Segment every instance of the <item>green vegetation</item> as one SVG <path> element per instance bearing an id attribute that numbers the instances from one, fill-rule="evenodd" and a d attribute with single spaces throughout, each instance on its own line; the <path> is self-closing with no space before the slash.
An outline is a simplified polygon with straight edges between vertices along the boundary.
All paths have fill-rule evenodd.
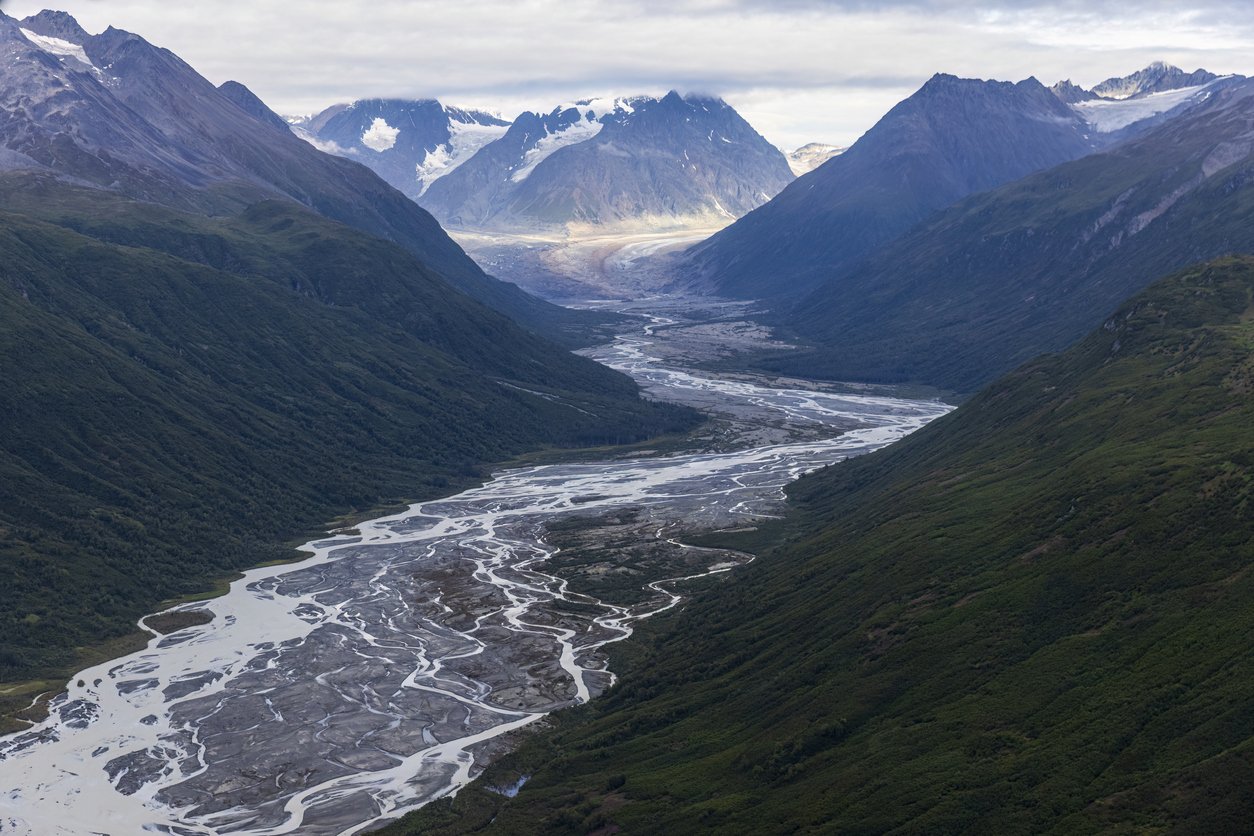
<path id="1" fill-rule="evenodd" d="M 426 807 L 385 833 L 759 833 L 1247 833 L 1254 800 L 1254 443 L 1254 259 L 1227 259 L 1169 277 L 1127 303 L 1095 332 L 1064 354 L 1039 358 L 991 385 L 950 415 L 883 451 L 831 467 L 794 485 L 795 514 L 735 545 L 765 547 L 759 560 L 697 596 L 682 613 L 651 623 L 618 654 L 621 684 L 599 701 L 554 716 L 552 728 L 530 739 L 455 799 Z M 490 790 L 530 776 L 512 801 Z"/>
<path id="2" fill-rule="evenodd" d="M 280 201 L 257 204 L 238 216 L 209 219 L 46 182 L 25 184 L 5 207 L 29 209 L 29 214 L 0 213 L 0 572 L 0 684 L 65 677 L 104 643 L 132 636 L 136 620 L 162 601 L 199 592 L 239 568 L 292 556 L 290 541 L 312 534 L 337 515 L 447 492 L 485 477 L 483 466 L 540 447 L 615 444 L 688 428 L 699 418 L 689 410 L 641 401 L 632 380 L 565 351 L 456 291 L 402 249 Z M 32 697 L 26 684 L 0 686 L 0 713 L 21 708 Z"/>

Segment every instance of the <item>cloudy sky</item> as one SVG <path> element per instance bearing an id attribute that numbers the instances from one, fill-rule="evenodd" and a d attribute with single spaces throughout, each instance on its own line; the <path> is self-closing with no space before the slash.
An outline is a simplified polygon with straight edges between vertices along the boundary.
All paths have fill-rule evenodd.
<path id="1" fill-rule="evenodd" d="M 509 115 L 594 95 L 661 93 L 669 89 L 722 95 L 769 139 L 787 149 L 812 140 L 850 144 L 892 105 L 939 71 L 974 77 L 1018 80 L 1033 75 L 1047 84 L 1068 77 L 1085 87 L 1158 60 L 1220 72 L 1254 73 L 1254 12 L 1245 0 L 1212 0 L 1202 3 L 1006 0 L 999 2 L 828 0 L 404 0 L 222 0 L 174 3 L 169 0 L 54 0 L 93 33 L 113 24 L 175 51 L 214 82 L 239 79 L 283 114 L 315 112 L 331 103 L 365 97 L 437 97 L 449 103 L 488 108 Z M 7 0 L 2 7 L 10 15 L 25 16 L 45 3 Z"/>

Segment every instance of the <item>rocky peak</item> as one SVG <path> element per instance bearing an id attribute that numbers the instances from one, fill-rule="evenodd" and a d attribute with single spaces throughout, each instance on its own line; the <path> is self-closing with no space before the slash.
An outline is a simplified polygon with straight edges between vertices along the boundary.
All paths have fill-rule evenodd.
<path id="1" fill-rule="evenodd" d="M 1066 104 L 1074 104 L 1078 102 L 1091 100 L 1097 98 L 1095 94 L 1086 90 L 1067 79 L 1058 82 L 1050 88 L 1050 92 L 1054 94 L 1059 100 Z"/>
<path id="2" fill-rule="evenodd" d="M 43 36 L 57 38 L 81 46 L 85 44 L 91 36 L 81 27 L 75 18 L 63 11 L 45 10 L 21 20 L 21 27 Z"/>
<path id="3" fill-rule="evenodd" d="M 1110 78 L 1092 88 L 1092 93 L 1099 97 L 1110 99 L 1125 99 L 1142 97 L 1156 93 L 1202 85 L 1215 80 L 1219 76 L 1202 69 L 1187 73 L 1179 68 L 1161 61 L 1157 61 L 1142 69 L 1127 76 Z"/>

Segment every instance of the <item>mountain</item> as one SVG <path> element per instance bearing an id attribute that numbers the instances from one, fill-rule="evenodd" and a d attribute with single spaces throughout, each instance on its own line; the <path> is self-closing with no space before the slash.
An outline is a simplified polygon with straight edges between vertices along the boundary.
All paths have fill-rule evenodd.
<path id="1" fill-rule="evenodd" d="M 1219 76 L 1202 69 L 1187 73 L 1179 68 L 1163 62 L 1155 62 L 1147 67 L 1127 76 L 1108 79 L 1093 87 L 1091 92 L 1098 97 L 1113 99 L 1124 99 L 1145 97 L 1153 94 L 1203 85 L 1216 80 Z"/>
<path id="2" fill-rule="evenodd" d="M 295 201 L 325 216 L 403 246 L 462 291 L 539 331 L 576 340 L 579 330 L 601 320 L 544 303 L 507 284 L 486 276 L 427 213 L 364 166 L 319 152 L 289 132 L 275 130 L 273 114 L 240 85 L 228 84 L 220 91 L 171 52 L 153 46 L 139 36 L 112 28 L 93 37 L 64 13 L 44 12 L 19 22 L 0 13 L 0 98 L 6 109 L 0 129 L 0 170 L 35 170 L 179 209 L 211 214 L 238 212 L 261 200 L 279 198 Z"/>
<path id="3" fill-rule="evenodd" d="M 724 224 L 769 200 L 793 178 L 786 159 L 722 100 L 672 92 L 659 99 L 648 97 L 586 101 L 560 106 L 547 114 L 523 113 L 500 138 L 484 146 L 473 157 L 430 185 L 421 203 L 445 223 L 456 228 L 500 230 L 622 229 Z"/>
<path id="4" fill-rule="evenodd" d="M 794 174 L 798 176 L 805 174 L 832 158 L 844 152 L 847 148 L 820 143 L 808 143 L 786 154 L 789 165 Z"/>
<path id="5" fill-rule="evenodd" d="M 1134 140 L 962 201 L 850 269 L 831 274 L 827 281 L 788 310 L 782 307 L 774 320 L 817 347 L 805 352 L 764 360 L 767 367 L 845 379 L 915 381 L 966 392 L 1042 352 L 1061 349 L 1099 322 L 1100 313 L 1142 288 L 1156 273 L 1229 253 L 1254 251 L 1254 81 L 1246 80 L 1218 86 L 1205 102 Z"/>
<path id="6" fill-rule="evenodd" d="M 362 162 L 411 199 L 418 200 L 431 183 L 466 161 L 485 145 L 503 135 L 509 123 L 489 113 L 446 106 L 435 100 L 410 101 L 373 99 L 334 106 L 311 118 L 303 127 L 306 137 L 319 148 Z"/>
<path id="7" fill-rule="evenodd" d="M 1034 78 L 1016 84 L 936 75 L 914 94 L 896 106 L 849 149 L 792 183 L 770 202 L 688 251 L 682 264 L 682 279 L 732 297 L 761 298 L 797 293 L 909 229 L 932 212 L 964 197 L 1092 152 L 1094 144 L 1083 121 Z"/>
<path id="8" fill-rule="evenodd" d="M 1247 831 L 1254 801 L 1254 657 L 1248 637 L 1254 632 L 1254 428 L 1254 259 L 1233 259 L 1198 267 L 1163 281 L 1113 311 L 1089 337 L 1060 355 L 1042 357 L 1004 377 L 949 415 L 881 451 L 828 467 L 789 488 L 795 509 L 786 521 L 723 541 L 759 552 L 758 560 L 696 591 L 682 612 L 649 622 L 613 659 L 620 683 L 604 697 L 565 713 L 452 799 L 430 805 L 384 834 L 522 833 L 1231 833 Z M 489 787 L 522 787 L 513 799 Z"/>

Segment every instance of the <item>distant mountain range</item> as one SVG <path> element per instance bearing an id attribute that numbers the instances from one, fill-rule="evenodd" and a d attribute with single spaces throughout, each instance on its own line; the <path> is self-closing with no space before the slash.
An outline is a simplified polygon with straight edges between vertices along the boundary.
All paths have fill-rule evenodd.
<path id="1" fill-rule="evenodd" d="M 801 295 L 851 267 L 937 211 L 958 200 L 1132 139 L 1195 107 L 1236 79 L 1221 79 L 1202 71 L 1187 75 L 1159 65 L 1123 80 L 1107 81 L 1104 89 L 1139 90 L 1123 99 L 1100 98 L 1065 82 L 1048 89 L 1032 78 L 1015 84 L 938 75 L 893 109 L 848 150 L 801 177 L 770 202 L 688 252 L 679 269 L 681 281 L 733 297 L 770 299 Z M 1202 79 L 1200 86 L 1171 87 Z"/>
<path id="2" fill-rule="evenodd" d="M 1203 85 L 1215 80 L 1219 77 L 1205 70 L 1199 69 L 1189 74 L 1179 68 L 1163 62 L 1155 62 L 1147 67 L 1127 76 L 1107 79 L 1092 88 L 1091 93 L 1098 97 L 1118 100 L 1143 97 L 1158 93 Z"/>
<path id="3" fill-rule="evenodd" d="M 469 159 L 482 147 L 505 133 L 510 123 L 490 113 L 446 106 L 435 100 L 393 100 L 371 99 L 333 106 L 308 119 L 289 120 L 297 134 L 323 150 L 358 160 L 371 168 L 388 182 L 417 201 L 432 183 Z"/>
<path id="4" fill-rule="evenodd" d="M 434 101 L 362 101 L 334 107 L 308 120 L 295 120 L 293 129 L 320 148 L 364 162 L 451 227 L 497 231 L 656 228 L 688 226 L 722 226 L 770 199 L 793 178 L 788 160 L 721 99 L 674 93 L 658 98 L 646 96 L 582 101 L 561 105 L 546 113 L 523 112 L 510 124 L 490 114 L 449 107 Z"/>

